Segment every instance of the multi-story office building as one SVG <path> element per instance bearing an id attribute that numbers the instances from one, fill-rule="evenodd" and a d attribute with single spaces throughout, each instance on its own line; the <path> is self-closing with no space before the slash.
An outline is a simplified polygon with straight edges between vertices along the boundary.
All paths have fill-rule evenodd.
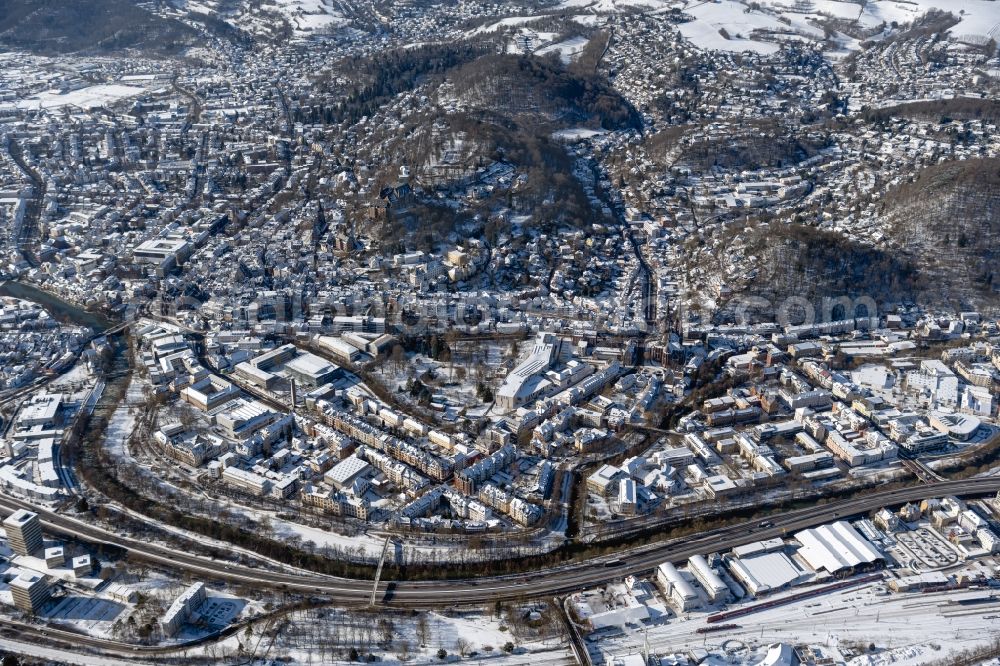
<path id="1" fill-rule="evenodd" d="M 17 555 L 30 555 L 43 548 L 43 540 L 41 524 L 37 514 L 21 509 L 14 513 L 3 522 L 10 546 Z"/>

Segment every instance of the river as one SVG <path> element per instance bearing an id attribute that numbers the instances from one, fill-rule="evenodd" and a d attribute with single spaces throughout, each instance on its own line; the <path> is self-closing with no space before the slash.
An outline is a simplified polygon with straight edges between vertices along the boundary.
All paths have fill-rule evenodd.
<path id="1" fill-rule="evenodd" d="M 66 301 L 56 295 L 25 283 L 9 280 L 0 282 L 0 296 L 9 296 L 33 302 L 41 306 L 54 318 L 58 321 L 87 327 L 97 332 L 105 330 L 114 326 L 115 322 L 100 313 L 84 309 L 79 306 Z"/>

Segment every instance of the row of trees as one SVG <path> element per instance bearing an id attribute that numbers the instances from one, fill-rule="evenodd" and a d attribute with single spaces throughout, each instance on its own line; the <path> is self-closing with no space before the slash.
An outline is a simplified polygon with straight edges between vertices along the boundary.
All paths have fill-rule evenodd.
<path id="1" fill-rule="evenodd" d="M 911 102 L 885 107 L 866 109 L 861 115 L 866 121 L 877 124 L 883 124 L 894 118 L 906 118 L 928 122 L 936 122 L 945 123 L 953 121 L 965 121 L 980 120 L 987 123 L 1000 123 L 1000 101 L 992 98 L 981 98 L 957 97 L 952 99 L 931 100 Z"/>

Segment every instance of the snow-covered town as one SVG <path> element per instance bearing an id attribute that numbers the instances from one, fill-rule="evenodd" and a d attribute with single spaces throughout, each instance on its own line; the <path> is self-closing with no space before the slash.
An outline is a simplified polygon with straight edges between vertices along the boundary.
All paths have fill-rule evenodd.
<path id="1" fill-rule="evenodd" d="M 986 0 L 516 0 L 512 2 L 288 0 L 80 0 L 74 4 L 8 0 L 0 2 L 0 653 L 4 664 L 277 664 L 489 662 L 638 666 L 698 664 L 994 664 L 1000 657 L 1000 274 L 996 270 L 1000 211 L 1000 3 Z"/>

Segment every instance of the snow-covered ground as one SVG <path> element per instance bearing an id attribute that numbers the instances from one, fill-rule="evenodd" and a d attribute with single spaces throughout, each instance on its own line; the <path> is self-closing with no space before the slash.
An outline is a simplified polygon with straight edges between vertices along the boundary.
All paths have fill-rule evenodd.
<path id="1" fill-rule="evenodd" d="M 0 638 L 0 650 L 22 656 L 38 658 L 52 663 L 67 664 L 82 666 L 136 666 L 140 664 L 147 663 L 134 658 L 122 659 L 103 657 L 92 654 L 77 654 L 68 652 L 62 649 L 48 648 L 31 642 Z"/>
<path id="2" fill-rule="evenodd" d="M 515 16 L 513 17 L 507 17 L 500 20 L 482 25 L 466 33 L 467 37 L 495 32 L 500 29 L 519 26 L 538 20 L 538 16 Z"/>
<path id="3" fill-rule="evenodd" d="M 408 381 L 430 372 L 434 380 L 426 384 L 434 396 L 433 401 L 444 419 L 453 419 L 461 410 L 483 406 L 476 394 L 476 383 L 481 380 L 492 384 L 492 375 L 503 360 L 504 347 L 491 343 L 484 349 L 484 356 L 479 364 L 481 377 L 477 377 L 475 363 L 457 353 L 455 363 L 440 362 L 421 354 L 407 354 L 405 363 L 398 365 L 391 361 L 383 363 L 372 373 L 388 390 L 396 392 L 402 401 L 411 400 L 409 393 L 397 393 L 400 387 L 405 388 Z"/>
<path id="4" fill-rule="evenodd" d="M 216 16 L 240 28 L 255 34 L 270 34 L 275 27 L 274 15 L 278 15 L 289 23 L 295 37 L 302 38 L 321 33 L 349 25 L 350 21 L 338 8 L 333 0 L 264 0 L 257 2 L 225 3 L 218 0 L 170 0 L 173 8 L 182 12 L 197 13 Z"/>
<path id="5" fill-rule="evenodd" d="M 48 388 L 49 392 L 59 392 L 68 396 L 67 400 L 71 402 L 81 401 L 85 398 L 89 391 L 96 384 L 96 378 L 90 374 L 86 363 L 81 361 L 76 363 L 71 369 L 50 383 Z"/>
<path id="6" fill-rule="evenodd" d="M 585 128 L 566 128 L 568 129 L 559 130 L 553 133 L 553 138 L 566 141 L 575 141 L 585 139 L 604 134 L 605 130 L 600 130 Z"/>
<path id="7" fill-rule="evenodd" d="M 872 28 L 895 22 L 900 25 L 912 22 L 929 11 L 936 9 L 953 13 L 961 21 L 952 30 L 952 34 L 960 38 L 964 35 L 972 35 L 984 38 L 995 38 L 1000 36 L 1000 5 L 993 0 L 871 0 L 865 3 L 860 3 L 853 0 L 808 0 L 804 3 L 797 0 L 758 0 L 758 4 L 764 9 L 792 20 L 832 18 L 856 20 L 864 27 Z M 702 3 L 691 0 L 684 12 L 694 15 L 716 14 L 726 5 L 725 14 L 742 13 L 747 9 L 747 3 Z"/>
<path id="8" fill-rule="evenodd" d="M 297 36 L 301 36 L 345 25 L 348 22 L 343 15 L 334 8 L 330 0 L 274 0 L 265 4 L 265 8 L 273 8 L 285 18 L 291 25 Z"/>
<path id="9" fill-rule="evenodd" d="M 975 36 L 986 39 L 1000 37 L 1000 4 L 992 0 L 911 0 L 904 2 L 893 0 L 875 0 L 868 2 L 860 18 L 861 22 L 870 25 L 878 25 L 884 22 L 892 24 L 893 20 L 900 24 L 911 22 L 923 14 L 933 9 L 937 9 L 950 12 L 960 19 L 960 23 L 950 30 L 958 38 L 965 36 Z"/>
<path id="10" fill-rule="evenodd" d="M 801 15 L 785 15 L 791 23 L 780 22 L 777 15 L 758 11 L 747 11 L 747 5 L 731 0 L 703 3 L 684 8 L 685 13 L 694 17 L 694 21 L 680 23 L 679 28 L 684 37 L 700 48 L 714 50 L 737 51 L 752 51 L 764 54 L 774 53 L 780 46 L 773 41 L 753 38 L 751 33 L 756 30 L 781 33 L 781 39 L 822 39 L 823 31 L 808 24 Z"/>
<path id="11" fill-rule="evenodd" d="M 990 643 L 1000 635 L 1000 623 L 988 618 L 1000 615 L 1000 601 L 966 606 L 956 605 L 957 600 L 981 598 L 989 594 L 983 591 L 918 594 L 914 593 L 884 595 L 875 583 L 863 587 L 830 594 L 794 604 L 768 609 L 734 620 L 737 627 L 709 634 L 698 634 L 695 630 L 707 626 L 701 618 L 686 620 L 675 618 L 649 629 L 648 636 L 651 651 L 661 654 L 682 652 L 698 647 L 723 655 L 738 649 L 747 663 L 755 663 L 753 656 L 772 643 L 811 644 L 844 654 L 852 665 L 897 664 L 901 666 L 943 662 L 949 654 Z M 600 646 L 605 655 L 638 654 L 646 634 L 636 632 L 601 641 Z M 852 656 L 858 646 L 867 647 L 872 644 L 877 648 L 876 653 Z"/>
<path id="12" fill-rule="evenodd" d="M 423 613 L 414 615 L 394 613 L 375 614 L 360 621 L 375 628 L 375 642 L 363 638 L 364 630 L 356 617 L 337 611 L 326 613 L 311 611 L 296 613 L 289 628 L 279 635 L 269 654 L 287 658 L 293 663 L 341 664 L 351 645 L 371 644 L 371 651 L 382 664 L 421 664 L 440 663 L 439 650 L 445 650 L 449 662 L 459 661 L 462 652 L 466 652 L 466 660 L 500 665 L 527 664 L 572 664 L 571 652 L 553 607 L 541 603 L 540 629 L 517 630 L 507 618 L 501 620 L 491 615 L 478 612 Z M 318 633 L 297 630 L 315 624 L 324 625 L 324 630 Z M 514 650 L 509 653 L 504 651 L 505 646 Z"/>
<path id="13" fill-rule="evenodd" d="M 659 9 L 666 9 L 677 3 L 666 0 L 565 0 L 557 7 L 586 10 L 599 13 L 611 13 L 621 11 L 640 9 L 654 10 Z"/>
<path id="14" fill-rule="evenodd" d="M 732 0 L 564 0 L 558 7 L 603 14 L 643 10 L 657 13 L 676 8 L 695 19 L 677 26 L 685 38 L 701 49 L 738 52 L 749 51 L 765 54 L 775 53 L 780 48 L 777 40 L 802 39 L 817 42 L 824 39 L 824 30 L 817 24 L 830 19 L 857 21 L 859 26 L 866 29 L 908 24 L 934 9 L 953 13 L 960 21 L 950 32 L 961 42 L 984 43 L 990 39 L 1000 39 L 1000 3 L 990 0 L 871 0 L 866 3 L 843 0 L 758 0 L 759 10 L 749 11 L 750 3 Z M 833 38 L 838 52 L 859 48 L 860 41 L 841 35 Z M 753 30 L 773 32 L 776 36 L 763 38 L 750 35 Z M 517 17 L 519 21 L 527 22 L 529 17 Z"/>
<path id="15" fill-rule="evenodd" d="M 134 463 L 135 459 L 127 449 L 127 441 L 134 430 L 137 411 L 143 403 L 142 384 L 138 381 L 134 380 L 129 383 L 125 398 L 118 406 L 108 423 L 104 444 L 111 454 Z"/>
<path id="16" fill-rule="evenodd" d="M 57 90 L 52 90 L 43 92 L 17 102 L 17 107 L 21 109 L 54 109 L 66 107 L 76 107 L 84 109 L 90 109 L 99 107 L 142 94 L 147 90 L 145 88 L 118 84 L 99 84 L 63 93 Z"/>
<path id="17" fill-rule="evenodd" d="M 589 42 L 588 38 L 581 36 L 575 36 L 568 39 L 542 48 L 536 51 L 536 55 L 546 55 L 550 53 L 559 53 L 561 60 L 565 63 L 572 62 L 582 52 Z"/>

